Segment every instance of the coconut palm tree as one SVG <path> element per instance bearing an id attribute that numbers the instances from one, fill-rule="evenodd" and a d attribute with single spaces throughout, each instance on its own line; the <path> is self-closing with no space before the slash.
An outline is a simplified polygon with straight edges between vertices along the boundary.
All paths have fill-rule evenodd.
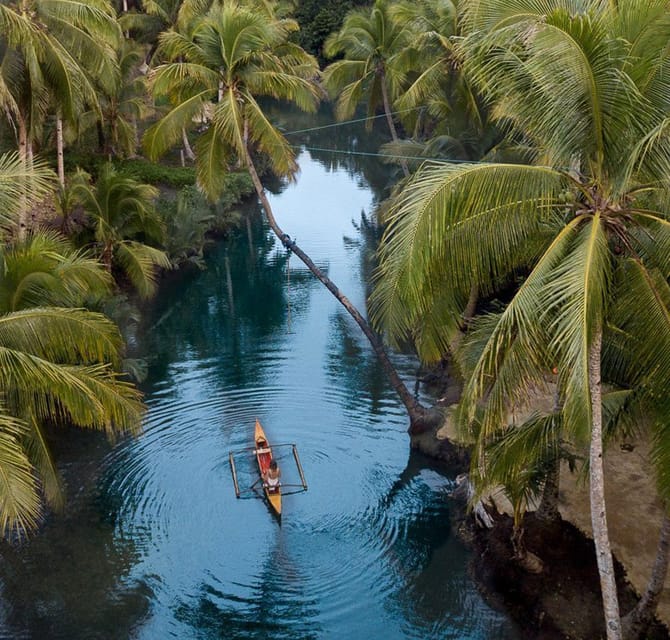
<path id="1" fill-rule="evenodd" d="M 90 76 L 95 76 L 99 84 L 113 83 L 117 73 L 114 47 L 120 39 L 120 33 L 113 9 L 108 0 L 95 0 L 85 3 L 74 0 L 23 0 L 19 2 L 0 5 L 0 32 L 5 44 L 5 61 L 1 67 L 4 78 L 3 83 L 14 100 L 5 99 L 5 104 L 13 108 L 7 111 L 18 132 L 20 152 L 23 158 L 31 155 L 33 141 L 38 137 L 50 106 L 54 104 L 56 111 L 57 151 L 60 182 L 64 185 L 63 148 L 63 120 L 75 124 L 85 105 L 98 106 L 96 91 Z"/>
<path id="2" fill-rule="evenodd" d="M 111 278 L 99 261 L 80 250 L 74 250 L 69 241 L 54 231 L 44 230 L 30 235 L 24 239 L 6 245 L 0 265 L 0 313 L 8 313 L 38 307 L 52 306 L 83 307 L 89 302 L 111 294 Z"/>
<path id="3" fill-rule="evenodd" d="M 88 217 L 93 244 L 105 268 L 111 273 L 115 267 L 125 275 L 141 297 L 147 298 L 154 294 L 156 286 L 156 267 L 170 268 L 170 262 L 164 251 L 153 245 L 162 243 L 164 230 L 162 221 L 154 206 L 158 193 L 156 187 L 140 183 L 117 172 L 109 162 L 103 166 L 94 184 L 90 183 L 90 176 L 81 170 L 74 176 L 70 189 Z"/>
<path id="4" fill-rule="evenodd" d="M 0 529 L 5 537 L 35 529 L 42 512 L 42 497 L 53 507 L 62 502 L 58 477 L 44 434 L 45 425 L 69 424 L 106 431 L 109 435 L 138 430 L 143 409 L 138 392 L 116 373 L 122 345 L 118 329 L 102 315 L 79 309 L 67 309 L 53 304 L 80 303 L 91 289 L 104 290 L 109 284 L 108 277 L 99 265 L 82 254 L 68 249 L 64 241 L 51 234 L 35 236 L 16 246 L 5 245 L 1 256 L 0 285 L 0 443 Z M 20 194 L 30 206 L 30 197 L 40 199 L 53 182 L 51 172 L 36 162 L 27 176 L 25 165 L 17 155 L 0 157 L 0 208 L 8 219 L 17 216 L 22 205 Z M 27 194 L 24 187 L 26 180 L 33 186 Z"/>
<path id="5" fill-rule="evenodd" d="M 38 204 L 44 198 L 52 193 L 54 174 L 43 161 L 35 160 L 28 165 L 18 152 L 0 155 L 0 236 L 16 230 L 18 214 L 21 209 L 27 210 L 29 206 Z"/>
<path id="6" fill-rule="evenodd" d="M 556 365 L 565 400 L 563 411 L 566 429 L 589 442 L 591 512 L 608 639 L 621 638 L 620 617 L 604 503 L 601 361 L 604 330 L 623 323 L 620 300 L 635 301 L 636 335 L 657 338 L 653 348 L 637 353 L 638 365 L 658 378 L 660 387 L 668 385 L 669 316 L 657 275 L 670 273 L 670 227 L 667 203 L 670 147 L 666 117 L 670 95 L 663 71 L 668 60 L 665 44 L 669 35 L 664 2 L 631 2 L 624 5 L 585 2 L 509 3 L 494 1 L 467 3 L 468 38 L 463 42 L 466 68 L 479 88 L 494 104 L 496 116 L 523 131 L 536 149 L 536 164 L 426 164 L 398 197 L 381 250 L 382 267 L 374 304 L 374 318 L 397 340 L 416 329 L 422 314 L 441 313 L 446 328 L 457 322 L 465 292 L 474 284 L 486 293 L 518 275 L 527 274 L 501 316 L 464 391 L 462 405 L 468 418 L 482 399 L 486 399 L 482 430 L 492 435 L 512 405 L 520 403 L 531 385 L 542 385 L 545 373 Z M 444 334 L 432 326 L 430 339 L 436 344 L 445 343 Z M 630 294 L 633 280 L 637 297 Z"/>
<path id="7" fill-rule="evenodd" d="M 145 79 L 140 70 L 141 65 L 144 64 L 144 50 L 131 40 L 123 40 L 115 54 L 118 61 L 118 73 L 109 81 L 99 88 L 97 107 L 80 114 L 79 129 L 81 134 L 88 128 L 98 126 L 102 150 L 109 156 L 126 157 L 135 155 L 139 145 L 138 122 L 149 116 L 152 110 L 148 101 Z"/>
<path id="8" fill-rule="evenodd" d="M 297 170 L 294 151 L 279 131 L 268 119 L 257 101 L 257 96 L 267 96 L 290 101 L 304 110 L 315 109 L 320 93 L 313 80 L 317 73 L 315 60 L 288 39 L 296 24 L 286 20 L 277 20 L 263 12 L 246 10 L 244 5 L 231 0 L 213 8 L 195 27 L 190 38 L 171 32 L 161 35 L 161 44 L 164 54 L 178 61 L 158 66 L 151 79 L 156 96 L 173 96 L 178 105 L 146 132 L 144 143 L 147 154 L 155 159 L 180 140 L 182 128 L 212 100 L 217 100 L 209 129 L 197 142 L 197 173 L 199 182 L 212 199 L 220 194 L 226 169 L 230 163 L 239 161 L 246 164 L 270 226 L 285 247 L 294 252 L 343 305 L 361 328 L 372 345 L 393 385 L 414 422 L 423 418 L 423 410 L 398 376 L 379 339 L 359 312 L 336 286 L 278 225 L 254 163 L 255 154 L 264 154 L 276 175 L 293 178 Z"/>
<path id="9" fill-rule="evenodd" d="M 398 142 L 398 136 L 392 112 L 393 103 L 407 83 L 407 69 L 412 67 L 415 51 L 412 47 L 413 32 L 393 17 L 391 10 L 392 3 L 388 0 L 377 0 L 371 9 L 355 9 L 348 14 L 340 31 L 329 36 L 324 45 L 324 52 L 329 58 L 343 54 L 344 58 L 329 65 L 324 72 L 324 83 L 331 96 L 336 96 L 336 114 L 339 119 L 351 118 L 360 103 L 366 100 L 368 118 L 375 116 L 379 107 L 383 109 L 393 142 Z M 409 175 L 407 167 L 403 164 L 405 175 Z"/>

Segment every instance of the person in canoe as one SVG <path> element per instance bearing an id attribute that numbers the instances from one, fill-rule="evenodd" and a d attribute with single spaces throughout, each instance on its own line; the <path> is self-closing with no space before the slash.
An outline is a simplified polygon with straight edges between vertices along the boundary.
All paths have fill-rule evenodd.
<path id="1" fill-rule="evenodd" d="M 272 459 L 268 468 L 265 473 L 263 478 L 265 485 L 270 492 L 275 492 L 279 489 L 281 476 L 281 471 L 279 468 L 275 459 Z"/>

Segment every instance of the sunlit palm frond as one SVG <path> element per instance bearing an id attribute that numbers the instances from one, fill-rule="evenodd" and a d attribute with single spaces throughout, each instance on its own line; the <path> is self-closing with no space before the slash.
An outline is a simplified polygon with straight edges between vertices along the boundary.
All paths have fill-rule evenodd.
<path id="1" fill-rule="evenodd" d="M 229 146 L 222 142 L 215 127 L 211 127 L 197 139 L 195 147 L 197 160 L 196 167 L 197 183 L 212 202 L 216 201 L 220 196 L 225 186 L 227 172 L 231 163 L 235 159 Z"/>
<path id="2" fill-rule="evenodd" d="M 181 140 L 184 128 L 191 125 L 195 116 L 201 114 L 203 105 L 211 95 L 211 91 L 207 90 L 192 97 L 178 105 L 146 131 L 143 137 L 143 146 L 146 153 L 151 159 L 156 160 L 177 142 Z"/>
<path id="3" fill-rule="evenodd" d="M 283 135 L 269 120 L 263 111 L 255 101 L 248 100 L 245 114 L 249 127 L 251 139 L 258 147 L 270 159 L 273 169 L 278 175 L 292 177 L 297 170 L 297 164 L 295 160 L 296 153 Z"/>
<path id="4" fill-rule="evenodd" d="M 377 277 L 381 288 L 375 290 L 371 299 L 371 318 L 391 336 L 403 335 L 407 327 L 402 318 L 409 309 L 420 308 L 422 301 L 417 295 L 431 292 L 420 285 L 426 273 L 447 273 L 455 290 L 466 291 L 473 285 L 488 287 L 492 277 L 499 280 L 521 265 L 519 248 L 539 230 L 541 221 L 549 219 L 554 199 L 566 182 L 564 175 L 549 168 L 508 165 L 457 165 L 426 163 L 395 201 L 387 220 L 387 228 L 380 247 L 381 267 Z"/>
<path id="5" fill-rule="evenodd" d="M 632 148 L 629 155 L 625 160 L 624 179 L 622 184 L 627 185 L 633 183 L 633 178 L 644 184 L 657 184 L 666 186 L 670 172 L 670 118 L 661 118 L 651 130 L 642 135 Z"/>
<path id="6" fill-rule="evenodd" d="M 60 510 L 64 507 L 65 499 L 61 479 L 53 457 L 42 426 L 32 415 L 27 418 L 29 427 L 22 440 L 22 444 L 29 459 L 40 481 L 40 487 L 47 505 L 54 510 Z"/>
<path id="7" fill-rule="evenodd" d="M 39 486 L 35 477 L 33 468 L 21 445 L 28 426 L 22 421 L 8 414 L 5 406 L 0 406 L 0 533 L 5 537 L 17 534 L 22 536 L 36 527 L 42 512 L 42 508 L 39 492 Z"/>
<path id="8" fill-rule="evenodd" d="M 103 295 L 111 290 L 111 279 L 99 262 L 82 250 L 75 251 L 66 240 L 53 231 L 40 231 L 28 236 L 25 240 L 15 242 L 6 249 L 3 256 L 2 276 L 0 280 L 0 307 L 5 311 L 14 311 L 31 307 L 54 306 L 82 306 L 85 300 L 93 295 Z"/>
<path id="9" fill-rule="evenodd" d="M 165 252 L 141 243 L 129 241 L 123 241 L 116 246 L 115 258 L 119 265 L 124 271 L 141 297 L 149 298 L 155 293 L 157 281 L 157 266 L 166 269 L 171 268 L 171 264 Z"/>
<path id="10" fill-rule="evenodd" d="M 32 203 L 38 202 L 51 193 L 55 185 L 55 175 L 43 161 L 34 161 L 30 163 L 22 161 L 17 153 L 8 153 L 0 156 L 0 224 L 6 225 L 13 222 L 25 202 Z"/>
<path id="11" fill-rule="evenodd" d="M 87 417 L 85 412 L 80 416 L 70 410 L 71 404 L 64 405 L 68 413 L 68 418 L 74 421 L 75 425 L 84 428 L 91 428 L 104 431 L 109 438 L 113 439 L 119 435 L 126 434 L 138 435 L 141 431 L 142 421 L 145 411 L 145 407 L 141 399 L 142 395 L 132 383 L 102 364 L 95 367 L 79 367 L 71 368 L 69 372 L 73 378 L 78 378 L 81 385 L 85 387 L 87 394 L 97 400 L 100 408 L 97 414 Z M 62 404 L 60 396 L 57 401 Z"/>
<path id="12" fill-rule="evenodd" d="M 657 397 L 670 393 L 670 287 L 665 277 L 657 271 L 647 269 L 637 260 L 629 259 L 623 263 L 616 281 L 619 291 L 623 289 L 626 295 L 621 292 L 612 308 L 612 322 L 626 334 L 635 351 L 631 360 L 641 372 L 649 372 L 644 384 L 651 388 Z M 654 336 L 651 341 L 648 336 Z"/>
<path id="13" fill-rule="evenodd" d="M 511 406 L 522 404 L 528 389 L 542 387 L 544 377 L 548 371 L 553 354 L 550 349 L 548 327 L 541 320 L 546 307 L 543 298 L 544 290 L 557 266 L 563 262 L 573 239 L 575 222 L 562 231 L 547 248 L 529 275 L 520 286 L 514 297 L 500 316 L 490 319 L 496 324 L 491 332 L 491 325 L 485 327 L 491 333 L 466 384 L 461 401 L 463 415 L 466 423 L 474 417 L 474 411 L 480 399 L 487 396 L 487 402 L 482 419 L 483 431 L 487 434 L 505 421 L 505 417 Z"/>
<path id="14" fill-rule="evenodd" d="M 600 216 L 597 215 L 577 229 L 574 245 L 555 268 L 544 288 L 541 306 L 550 325 L 551 345 L 559 359 L 559 374 L 565 382 L 566 394 L 565 407 L 566 425 L 579 435 L 586 437 L 591 423 L 591 401 L 589 377 L 590 347 L 596 335 L 603 331 L 602 320 L 607 306 L 612 276 L 612 266 L 607 238 Z"/>
<path id="15" fill-rule="evenodd" d="M 132 384 L 125 382 L 105 363 L 87 366 L 74 366 L 59 364 L 19 351 L 0 347 L 0 379 L 3 385 L 8 408 L 20 414 L 30 409 L 38 420 L 65 421 L 77 426 L 104 430 L 110 434 L 136 428 L 142 409 L 139 393 Z"/>
<path id="16" fill-rule="evenodd" d="M 476 84 L 488 96 L 497 101 L 496 112 L 500 117 L 510 118 L 548 153 L 550 162 L 567 167 L 574 156 L 584 157 L 589 162 L 609 162 L 611 158 L 626 157 L 632 123 L 628 120 L 632 103 L 640 115 L 639 121 L 644 121 L 647 103 L 628 76 L 623 73 L 625 50 L 612 45 L 604 18 L 598 14 L 572 14 L 560 8 L 545 15 L 526 16 L 504 28 L 483 35 L 475 34 L 464 42 L 468 69 Z M 618 160 L 616 165 L 600 168 L 614 176 L 621 168 Z"/>
<path id="17" fill-rule="evenodd" d="M 531 17 L 538 19 L 561 8 L 573 14 L 584 14 L 599 4 L 606 4 L 600 1 L 595 3 L 588 0 L 471 0 L 462 6 L 464 27 L 467 33 L 474 31 L 491 32 L 503 29 L 511 24 L 524 21 Z"/>
<path id="18" fill-rule="evenodd" d="M 196 95 L 201 95 L 203 101 L 210 100 L 215 97 L 218 86 L 218 74 L 200 64 L 185 62 L 175 62 L 161 65 L 149 74 L 149 86 L 157 97 L 168 96 L 176 105 L 183 100 L 187 100 Z"/>
<path id="19" fill-rule="evenodd" d="M 118 327 L 103 315 L 79 309 L 51 308 L 36 308 L 0 315 L 0 344 L 7 348 L 18 350 L 58 362 L 78 361 L 88 363 L 103 361 L 117 363 L 122 342 Z"/>

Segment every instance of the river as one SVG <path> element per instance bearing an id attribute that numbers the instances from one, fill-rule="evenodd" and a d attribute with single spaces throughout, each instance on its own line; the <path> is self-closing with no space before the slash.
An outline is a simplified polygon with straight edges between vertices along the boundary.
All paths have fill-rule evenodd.
<path id="1" fill-rule="evenodd" d="M 43 531 L 18 548 L 3 547 L 1 637 L 46 639 L 285 638 L 479 639 L 520 637 L 511 621 L 485 603 L 467 572 L 468 553 L 451 528 L 449 493 L 454 477 L 409 450 L 406 414 L 356 325 L 332 295 L 274 241 L 255 208 L 245 211 L 250 225 L 209 252 L 206 271 L 167 280 L 135 345 L 149 363 L 149 379 L 142 385 L 148 407 L 143 436 L 111 445 L 95 434 L 72 433 L 55 445 L 66 483 L 69 509 L 49 518 Z M 291 137 L 300 146 L 300 175 L 296 183 L 275 185 L 271 200 L 280 224 L 351 299 L 363 311 L 374 227 L 366 223 L 390 183 L 389 168 L 375 158 L 322 151 L 325 147 L 364 154 L 378 143 L 360 127 L 316 129 Z M 250 446 L 255 418 L 261 419 L 271 442 L 297 443 L 309 490 L 285 497 L 283 521 L 279 524 L 261 498 L 235 496 L 227 455 Z M 333 118 L 327 113 L 282 122 L 287 132 L 327 124 Z M 249 452 L 235 455 L 242 487 L 255 479 Z M 404 378 L 412 385 L 417 363 L 408 356 L 393 356 Z M 280 458 L 285 483 L 299 479 L 288 447 Z"/>

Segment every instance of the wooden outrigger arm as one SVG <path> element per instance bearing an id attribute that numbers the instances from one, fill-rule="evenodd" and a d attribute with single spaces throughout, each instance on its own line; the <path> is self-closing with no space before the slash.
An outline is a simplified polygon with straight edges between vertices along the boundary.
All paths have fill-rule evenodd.
<path id="1" fill-rule="evenodd" d="M 273 448 L 286 447 L 291 446 L 293 455 L 300 478 L 300 484 L 290 484 L 282 483 L 282 487 L 288 488 L 299 487 L 304 492 L 308 488 L 301 462 L 299 457 L 296 444 L 292 443 L 273 445 Z M 236 497 L 239 498 L 244 494 L 253 492 L 262 481 L 262 476 L 257 480 L 247 489 L 240 490 L 234 456 L 234 452 L 229 450 L 229 461 Z M 245 451 L 256 452 L 256 447 L 249 447 L 237 451 Z M 299 491 L 294 491 L 288 494 L 301 492 Z"/>
<path id="2" fill-rule="evenodd" d="M 301 463 L 298 454 L 296 444 L 292 444 L 292 449 L 294 457 L 300 477 L 302 485 L 305 491 L 308 488 L 305 479 Z"/>

